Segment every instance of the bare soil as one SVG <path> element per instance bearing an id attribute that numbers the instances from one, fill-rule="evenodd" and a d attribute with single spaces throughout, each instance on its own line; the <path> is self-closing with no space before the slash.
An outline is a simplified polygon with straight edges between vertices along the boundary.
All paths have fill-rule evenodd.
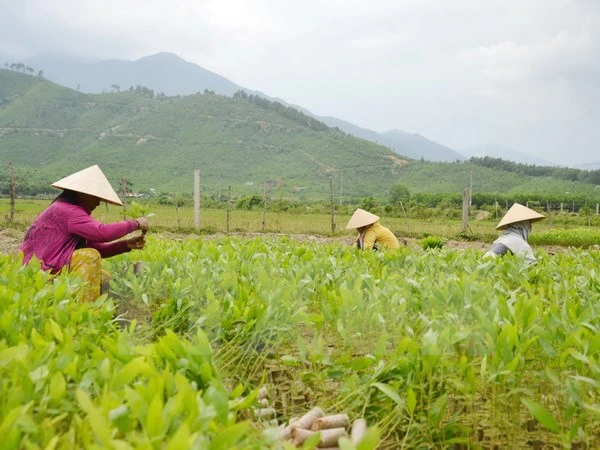
<path id="1" fill-rule="evenodd" d="M 231 234 L 218 233 L 201 236 L 204 240 L 217 239 L 227 236 L 231 236 L 251 238 L 261 236 L 283 237 L 284 236 L 302 242 L 327 243 L 338 243 L 344 245 L 354 245 L 354 237 L 350 236 L 333 237 L 299 234 L 267 233 L 269 234 L 253 233 L 229 233 Z M 6 228 L 0 230 L 0 254 L 9 254 L 16 253 L 24 235 L 24 231 L 19 229 Z M 488 243 L 473 241 L 467 241 L 449 240 L 444 244 L 444 248 L 455 249 L 472 249 L 485 250 L 489 247 Z M 162 232 L 152 234 L 157 238 L 179 241 L 200 236 L 194 234 L 186 234 L 162 231 Z M 419 240 L 412 238 L 404 238 L 400 237 L 399 241 L 402 246 L 416 249 L 420 249 Z M 566 250 L 566 247 L 556 246 L 535 246 L 553 254 Z"/>
<path id="2" fill-rule="evenodd" d="M 24 235 L 24 231 L 16 229 L 7 228 L 5 229 L 0 229 L 0 254 L 12 254 L 17 252 Z"/>

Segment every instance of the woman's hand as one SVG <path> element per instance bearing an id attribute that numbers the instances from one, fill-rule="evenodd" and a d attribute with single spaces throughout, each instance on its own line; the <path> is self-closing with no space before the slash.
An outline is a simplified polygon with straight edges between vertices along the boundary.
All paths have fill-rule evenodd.
<path id="1" fill-rule="evenodd" d="M 138 236 L 130 238 L 126 240 L 127 243 L 127 247 L 131 250 L 140 250 L 144 248 L 145 244 L 145 238 L 142 234 L 141 236 Z"/>
<path id="2" fill-rule="evenodd" d="M 140 217 L 136 219 L 135 219 L 138 225 L 138 229 L 142 230 L 142 236 L 146 234 L 149 228 L 148 219 L 144 217 Z"/>

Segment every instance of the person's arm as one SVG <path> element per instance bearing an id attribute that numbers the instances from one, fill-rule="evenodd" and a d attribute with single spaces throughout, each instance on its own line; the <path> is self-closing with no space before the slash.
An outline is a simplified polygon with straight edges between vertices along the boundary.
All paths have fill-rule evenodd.
<path id="1" fill-rule="evenodd" d="M 84 209 L 73 211 L 70 215 L 68 221 L 68 229 L 69 233 L 79 236 L 87 240 L 88 244 L 95 243 L 102 243 L 109 242 L 122 237 L 138 229 L 138 222 L 134 219 L 109 224 L 105 224 L 96 220 L 86 213 Z"/>
<path id="2" fill-rule="evenodd" d="M 102 258 L 106 258 L 117 255 L 127 252 L 132 251 L 127 244 L 127 240 L 121 240 L 119 241 L 107 243 L 87 242 L 88 246 L 97 250 L 100 254 Z"/>
<path id="3" fill-rule="evenodd" d="M 134 250 L 142 250 L 145 246 L 145 236 L 143 234 L 130 237 L 126 239 L 108 243 L 101 243 L 87 242 L 88 246 L 97 250 L 98 250 L 102 258 L 106 258 Z"/>

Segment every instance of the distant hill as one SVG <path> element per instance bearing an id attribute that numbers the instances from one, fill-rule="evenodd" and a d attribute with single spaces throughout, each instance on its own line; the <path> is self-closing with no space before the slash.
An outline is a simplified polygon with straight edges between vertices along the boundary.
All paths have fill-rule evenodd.
<path id="1" fill-rule="evenodd" d="M 559 166 L 557 164 L 547 160 L 492 143 L 489 144 L 475 147 L 475 146 L 462 149 L 461 153 L 467 157 L 483 157 L 487 156 L 525 164 L 530 164 L 544 166 Z"/>
<path id="2" fill-rule="evenodd" d="M 101 94 L 86 94 L 60 86 L 42 78 L 0 69 L 0 161 L 12 161 L 17 168 L 30 170 L 20 189 L 26 190 L 27 184 L 46 183 L 66 173 L 97 163 L 116 181 L 123 175 L 138 189 L 153 189 L 174 192 L 191 190 L 191 173 L 194 168 L 201 169 L 203 186 L 207 189 L 232 185 L 237 192 L 262 194 L 262 185 L 266 182 L 281 195 L 318 196 L 328 193 L 328 177 L 341 177 L 340 169 L 345 168 L 344 195 L 383 195 L 397 177 L 397 169 L 407 162 L 389 149 L 339 132 L 292 108 L 252 96 L 229 97 L 212 94 L 201 94 L 179 97 L 151 98 L 151 93 L 143 90 Z M 370 168 L 356 167 L 367 162 Z"/>
<path id="3" fill-rule="evenodd" d="M 401 146 L 405 148 L 411 149 L 411 153 L 405 155 L 413 158 L 422 158 L 433 161 L 455 161 L 464 159 L 464 157 L 450 148 L 428 139 L 418 134 L 411 134 L 400 130 L 394 129 L 382 133 L 383 136 L 397 143 Z"/>
<path id="4" fill-rule="evenodd" d="M 504 195 L 556 193 L 569 192 L 573 195 L 600 196 L 590 184 L 544 176 L 527 175 L 519 172 L 463 162 L 445 163 L 403 159 L 388 148 L 332 128 L 296 109 L 255 96 L 239 93 L 232 97 L 210 94 L 158 98 L 144 89 L 117 93 L 87 94 L 60 86 L 42 78 L 0 69 L 0 162 L 0 192 L 6 192 L 6 162 L 13 162 L 18 176 L 18 193 L 35 193 L 60 177 L 97 163 L 116 187 L 124 176 L 136 191 L 192 192 L 192 169 L 200 168 L 202 189 L 206 193 L 225 192 L 230 185 L 234 196 L 261 195 L 266 184 L 270 196 L 329 201 L 331 179 L 336 199 L 356 202 L 369 195 L 385 201 L 393 184 L 404 184 L 413 193 L 451 193 L 456 196 L 472 181 L 475 192 L 500 193 Z"/>
<path id="5" fill-rule="evenodd" d="M 383 145 L 406 157 L 436 161 L 453 161 L 464 158 L 451 149 L 417 134 L 406 133 L 399 130 L 391 130 L 382 134 L 362 128 L 337 118 L 316 115 L 298 105 L 290 105 L 282 99 L 271 97 L 264 93 L 240 86 L 227 79 L 196 64 L 188 62 L 173 53 L 163 52 L 141 58 L 135 61 L 119 60 L 89 61 L 57 55 L 41 55 L 27 59 L 25 62 L 37 71 L 42 69 L 45 77 L 61 85 L 87 93 L 97 93 L 127 90 L 138 85 L 146 87 L 158 93 L 163 93 L 168 96 L 193 94 L 207 90 L 223 95 L 231 96 L 236 92 L 241 90 L 249 94 L 257 95 L 295 108 L 333 127 L 337 127 L 349 134 Z"/>
<path id="6" fill-rule="evenodd" d="M 465 159 L 460 154 L 447 147 L 427 139 L 421 135 L 408 133 L 398 130 L 392 130 L 380 133 L 357 126 L 349 122 L 329 116 L 321 116 L 318 118 L 331 127 L 336 127 L 350 134 L 388 147 L 399 154 L 412 159 L 423 159 L 431 161 L 453 161 Z"/>
<path id="7" fill-rule="evenodd" d="M 220 94 L 231 96 L 237 91 L 243 88 L 224 77 L 185 60 L 172 53 L 163 52 L 131 61 L 114 59 L 110 60 L 88 61 L 57 55 L 42 55 L 30 58 L 25 62 L 36 68 L 43 69 L 44 76 L 58 84 L 88 93 L 96 93 L 109 92 L 116 90 L 114 86 L 118 86 L 120 90 L 127 90 L 131 86 L 141 85 L 153 90 L 157 93 L 162 92 L 168 96 L 193 94 L 208 89 Z"/>

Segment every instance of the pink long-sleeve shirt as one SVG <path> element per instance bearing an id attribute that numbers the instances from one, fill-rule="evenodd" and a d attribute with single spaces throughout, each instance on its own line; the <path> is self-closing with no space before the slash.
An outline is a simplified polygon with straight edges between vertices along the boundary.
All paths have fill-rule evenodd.
<path id="1" fill-rule="evenodd" d="M 57 273 L 65 266 L 69 264 L 73 253 L 76 248 L 89 247 L 97 249 L 103 258 L 112 256 L 130 251 L 125 240 L 112 242 L 137 229 L 137 223 L 134 219 L 110 224 L 104 224 L 91 217 L 91 212 L 83 206 L 59 200 L 53 203 L 37 217 L 26 233 L 20 248 L 24 255 L 23 262 L 27 264 L 34 255 L 40 260 L 42 269 Z"/>

